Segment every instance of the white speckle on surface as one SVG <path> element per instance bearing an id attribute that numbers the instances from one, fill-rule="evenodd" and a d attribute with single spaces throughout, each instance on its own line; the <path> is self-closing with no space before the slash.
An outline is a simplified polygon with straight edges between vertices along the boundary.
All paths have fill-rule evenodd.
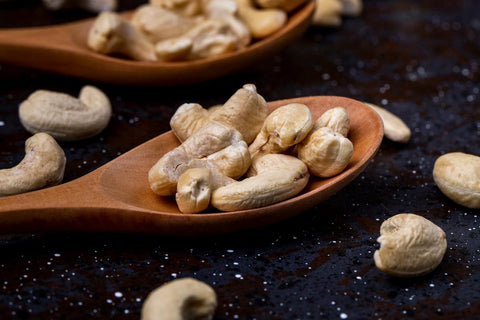
<path id="1" fill-rule="evenodd" d="M 5 124 L 5 122 L 4 121 L 0 121 L 0 126 L 4 126 Z"/>
<path id="2" fill-rule="evenodd" d="M 340 316 L 341 319 L 347 319 L 348 317 L 349 316 L 345 313 L 341 313 Z"/>
<path id="3" fill-rule="evenodd" d="M 119 298 L 123 297 L 123 294 L 122 293 L 117 291 L 117 292 L 114 293 L 115 297 Z"/>

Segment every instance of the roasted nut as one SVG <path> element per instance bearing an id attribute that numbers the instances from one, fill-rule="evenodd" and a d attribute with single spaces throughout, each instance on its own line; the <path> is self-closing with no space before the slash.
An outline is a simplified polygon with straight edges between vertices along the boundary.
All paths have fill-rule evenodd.
<path id="1" fill-rule="evenodd" d="M 350 126 L 350 117 L 346 109 L 342 107 L 336 107 L 328 110 L 321 115 L 316 121 L 314 126 L 314 130 L 315 130 L 321 127 L 329 127 L 334 131 L 339 133 L 346 137 L 347 137 Z"/>
<path id="2" fill-rule="evenodd" d="M 312 25 L 316 26 L 331 27 L 336 27 L 340 26 L 342 22 L 341 18 L 342 10 L 342 4 L 337 0 L 316 0 L 316 5 L 314 13 L 312 19 Z"/>
<path id="3" fill-rule="evenodd" d="M 251 143 L 260 131 L 269 112 L 265 99 L 257 93 L 256 87 L 252 84 L 246 84 L 240 89 L 236 91 L 222 107 L 216 108 L 213 112 L 209 112 L 197 104 L 185 104 L 179 107 L 171 119 L 170 124 L 172 130 L 180 141 L 184 141 L 193 133 L 211 121 L 215 121 L 223 123 L 234 128 L 240 132 L 247 144 Z"/>
<path id="4" fill-rule="evenodd" d="M 63 150 L 51 136 L 45 133 L 38 133 L 26 140 L 25 147 L 25 157 L 18 165 L 12 168 L 0 170 L 0 196 L 5 196 L 17 194 L 55 185 L 60 183 L 63 179 L 66 161 L 65 155 Z"/>
<path id="5" fill-rule="evenodd" d="M 196 132 L 176 148 L 164 155 L 149 171 L 149 182 L 152 190 L 159 195 L 171 195 L 175 194 L 179 177 L 188 169 L 196 167 L 211 168 L 219 170 L 221 174 L 235 179 L 241 177 L 247 170 L 251 162 L 250 156 L 247 145 L 238 131 L 231 127 L 218 122 L 211 122 Z"/>
<path id="6" fill-rule="evenodd" d="M 287 23 L 287 15 L 285 11 L 278 9 L 257 9 L 252 2 L 252 0 L 236 0 L 238 7 L 238 12 L 239 16 L 245 23 L 248 27 L 253 38 L 264 38 L 274 33 L 282 28 Z"/>
<path id="7" fill-rule="evenodd" d="M 404 213 L 393 216 L 382 223 L 380 231 L 380 236 L 377 241 L 381 244 L 380 249 L 374 252 L 374 260 L 377 267 L 381 270 L 394 276 L 403 277 L 412 277 L 424 275 L 434 270 L 441 262 L 445 253 L 447 245 L 445 232 L 439 227 L 430 221 L 418 215 L 408 213 Z"/>
<path id="8" fill-rule="evenodd" d="M 117 0 L 43 0 L 43 4 L 47 9 L 56 11 L 57 10 L 67 9 L 74 8 L 79 8 L 96 13 L 104 11 L 115 11 L 118 5 Z"/>
<path id="9" fill-rule="evenodd" d="M 408 126 L 398 117 L 385 109 L 370 103 L 364 103 L 376 111 L 382 120 L 384 125 L 384 136 L 393 141 L 403 143 L 407 143 L 411 136 L 411 132 Z"/>
<path id="10" fill-rule="evenodd" d="M 165 61 L 168 56 L 163 53 L 166 51 L 170 52 L 169 46 L 173 43 L 175 47 L 180 47 L 182 52 L 188 47 L 186 46 L 180 46 L 177 44 L 191 42 L 191 46 L 186 56 L 186 59 L 191 60 L 203 59 L 234 51 L 236 47 L 236 43 L 237 39 L 228 24 L 221 20 L 206 20 L 201 22 L 184 34 L 179 37 L 158 42 L 155 47 L 157 56 Z"/>
<path id="11" fill-rule="evenodd" d="M 363 9 L 363 4 L 362 0 L 339 0 L 342 6 L 342 13 L 343 15 L 352 16 L 359 16 L 361 13 Z"/>
<path id="12" fill-rule="evenodd" d="M 307 1 L 305 0 L 255 0 L 255 2 L 259 7 L 266 8 L 278 8 L 286 11 L 289 12 L 295 9 Z"/>
<path id="13" fill-rule="evenodd" d="M 480 157 L 465 153 L 456 152 L 444 154 L 435 161 L 433 172 L 433 177 L 436 184 L 443 194 L 444 194 L 453 201 L 463 206 L 476 209 L 480 207 Z"/>
<path id="14" fill-rule="evenodd" d="M 312 115 L 308 107 L 303 104 L 293 103 L 278 108 L 268 115 L 260 132 L 249 147 L 249 150 L 252 158 L 262 154 L 271 153 L 280 153 L 295 145 L 304 139 L 313 127 Z"/>
<path id="15" fill-rule="evenodd" d="M 209 206 L 212 189 L 211 184 L 211 177 L 210 170 L 206 168 L 193 168 L 187 170 L 179 177 L 177 185 L 177 191 L 175 197 L 179 210 L 183 213 L 195 213 L 203 211 Z"/>
<path id="16" fill-rule="evenodd" d="M 58 140 L 68 141 L 85 139 L 96 135 L 102 131 L 108 125 L 111 115 L 111 106 L 108 97 L 100 90 L 92 86 L 84 86 L 81 91 L 78 99 L 66 94 L 43 90 L 39 90 L 31 94 L 19 107 L 19 116 L 22 124 L 30 133 L 45 132 L 51 135 Z"/>
<path id="17" fill-rule="evenodd" d="M 135 60 L 152 62 L 157 60 L 154 45 L 138 30 L 128 21 L 117 14 L 112 12 L 102 12 L 96 19 L 89 32 L 87 40 L 88 47 L 97 52 L 105 54 L 117 54 L 126 56 Z"/>
<path id="18" fill-rule="evenodd" d="M 311 174 L 321 177 L 330 177 L 339 173 L 345 169 L 349 162 L 353 154 L 353 144 L 349 139 L 327 127 L 321 127 L 316 130 L 312 130 L 310 134 L 299 144 L 297 149 L 298 153 L 298 158 L 304 162 L 308 167 Z"/>
<path id="19" fill-rule="evenodd" d="M 183 278 L 174 280 L 161 286 L 150 293 L 144 302 L 141 313 L 141 320 L 212 320 L 217 304 L 217 299 L 214 289 L 207 284 L 192 278 Z"/>
<path id="20" fill-rule="evenodd" d="M 153 5 L 168 9 L 177 13 L 188 17 L 192 17 L 200 14 L 202 10 L 201 5 L 201 0 L 150 0 L 150 3 Z"/>
<path id="21" fill-rule="evenodd" d="M 142 32 L 151 42 L 156 43 L 160 41 L 180 36 L 188 31 L 200 22 L 202 18 L 193 18 L 187 17 L 158 6 L 150 5 L 142 5 L 136 9 L 131 21 L 132 25 Z"/>
<path id="22" fill-rule="evenodd" d="M 308 183 L 309 175 L 307 166 L 300 160 L 292 156 L 281 154 L 267 154 L 262 156 L 257 157 L 253 160 L 246 179 L 228 184 L 213 191 L 211 198 L 211 203 L 215 208 L 225 211 L 231 211 L 249 209 L 266 206 L 292 197 L 299 193 Z"/>
<path id="23" fill-rule="evenodd" d="M 237 17 L 238 8 L 235 0 L 204 0 L 204 11 L 207 17 L 211 19 L 219 19 L 223 21 L 228 24 L 231 30 L 237 39 L 236 44 L 237 42 L 236 49 L 245 48 L 251 41 L 251 36 L 250 31 L 248 27 L 241 19 Z"/>

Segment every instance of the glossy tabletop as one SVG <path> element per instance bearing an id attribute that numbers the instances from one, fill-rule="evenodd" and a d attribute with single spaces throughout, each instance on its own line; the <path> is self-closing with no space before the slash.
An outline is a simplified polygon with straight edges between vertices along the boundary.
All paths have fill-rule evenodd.
<path id="1" fill-rule="evenodd" d="M 23 158 L 24 141 L 31 135 L 19 124 L 18 104 L 36 89 L 49 89 L 77 95 L 83 84 L 96 85 L 111 98 L 114 114 L 107 129 L 98 136 L 84 141 L 61 143 L 67 157 L 66 182 L 86 174 L 142 143 L 169 130 L 169 119 L 183 102 L 197 102 L 205 106 L 222 103 L 245 83 L 253 83 L 268 101 L 314 95 L 343 96 L 380 105 L 402 118 L 412 130 L 412 139 L 405 145 L 384 139 L 376 156 L 355 180 L 335 195 L 297 216 L 272 225 L 234 233 L 196 237 L 145 236 L 125 233 L 45 232 L 0 235 L 0 319 L 139 319 L 142 304 L 149 292 L 165 282 L 182 277 L 194 277 L 211 285 L 218 295 L 219 305 L 214 319 L 466 319 L 480 318 L 480 221 L 477 210 L 461 207 L 444 196 L 432 181 L 434 159 L 447 152 L 460 151 L 480 155 L 480 15 L 480 3 L 475 1 L 364 0 L 364 13 L 360 17 L 344 18 L 341 28 L 310 27 L 304 35 L 280 52 L 235 74 L 202 83 L 165 87 L 134 87 L 84 81 L 0 63 L 0 168 L 12 167 Z M 433 273 L 419 278 L 399 279 L 388 276 L 377 269 L 373 261 L 380 225 L 388 217 L 403 212 L 412 212 L 426 217 L 444 229 L 447 236 L 448 248 L 443 261 Z M 0 28 L 9 28 L 57 24 L 91 16 L 87 13 L 72 10 L 62 13 L 51 13 L 42 8 L 40 1 L 0 1 Z M 119 1 L 122 9 L 133 9 L 139 2 Z"/>

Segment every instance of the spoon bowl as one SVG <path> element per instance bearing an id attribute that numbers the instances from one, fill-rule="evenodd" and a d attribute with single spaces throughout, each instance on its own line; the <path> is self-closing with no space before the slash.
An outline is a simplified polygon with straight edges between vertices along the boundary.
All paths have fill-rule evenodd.
<path id="1" fill-rule="evenodd" d="M 376 153 L 383 138 L 383 124 L 377 113 L 361 102 L 344 97 L 314 96 L 275 101 L 268 104 L 271 110 L 290 103 L 302 103 L 308 106 L 312 112 L 314 119 L 330 108 L 342 106 L 349 112 L 351 120 L 351 128 L 348 136 L 354 146 L 354 153 L 348 166 L 342 173 L 328 179 L 312 177 L 304 190 L 295 197 L 269 206 L 253 209 L 230 212 L 220 212 L 212 210 L 197 214 L 181 214 L 177 207 L 173 197 L 163 197 L 155 195 L 151 190 L 148 181 L 148 171 L 162 155 L 180 144 L 171 131 L 150 140 L 88 174 L 80 178 L 58 186 L 23 194 L 0 198 L 0 232 L 26 232 L 52 230 L 73 231 L 144 233 L 153 234 L 184 235 L 196 235 L 226 233 L 265 225 L 280 221 L 296 215 L 316 205 L 339 191 L 361 173 Z"/>
<path id="2" fill-rule="evenodd" d="M 247 66 L 266 58 L 283 48 L 300 36 L 308 28 L 314 9 L 314 2 L 310 1 L 290 15 L 287 23 L 282 29 L 270 36 L 255 42 L 243 49 L 227 54 L 205 59 L 181 62 L 140 62 L 97 53 L 87 47 L 86 42 L 88 32 L 94 20 L 93 18 L 71 23 L 54 26 L 29 28 L 7 29 L 0 30 L 0 61 L 17 65 L 89 80 L 117 84 L 143 86 L 188 84 L 221 77 L 243 69 Z M 123 16 L 130 16 L 132 12 L 124 12 Z"/>

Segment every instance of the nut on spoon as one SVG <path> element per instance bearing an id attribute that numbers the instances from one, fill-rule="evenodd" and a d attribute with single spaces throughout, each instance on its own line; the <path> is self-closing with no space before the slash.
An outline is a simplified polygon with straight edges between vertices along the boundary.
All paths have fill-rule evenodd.
<path id="1" fill-rule="evenodd" d="M 0 62 L 9 63 L 55 73 L 96 81 L 126 85 L 173 85 L 199 82 L 223 76 L 241 70 L 247 66 L 271 55 L 293 41 L 308 28 L 314 9 L 314 2 L 310 1 L 290 15 L 286 25 L 279 31 L 240 50 L 227 54 L 201 60 L 171 63 L 159 62 L 142 62 L 104 55 L 94 52 L 87 47 L 87 34 L 95 18 L 54 26 L 29 28 L 5 29 L 0 29 Z M 124 12 L 123 16 L 130 16 L 133 12 Z"/>
<path id="2" fill-rule="evenodd" d="M 159 197 L 151 191 L 148 180 L 148 171 L 164 153 L 180 145 L 174 134 L 170 131 L 150 140 L 86 175 L 77 179 L 61 185 L 41 190 L 9 197 L 0 198 L 0 233 L 43 231 L 48 230 L 106 232 L 118 232 L 187 235 L 212 234 L 231 232 L 265 225 L 280 221 L 296 215 L 314 206 L 339 191 L 361 173 L 376 153 L 383 138 L 383 124 L 377 113 L 361 102 L 344 97 L 314 96 L 269 102 L 268 106 L 272 111 L 281 106 L 292 103 L 301 103 L 309 107 L 315 120 L 328 109 L 340 106 L 344 107 L 350 115 L 350 126 L 349 137 L 354 146 L 354 152 L 348 166 L 338 175 L 325 179 L 312 177 L 303 191 L 295 197 L 275 204 L 259 208 L 229 212 L 208 211 L 201 214 L 181 214 L 173 197 Z"/>

